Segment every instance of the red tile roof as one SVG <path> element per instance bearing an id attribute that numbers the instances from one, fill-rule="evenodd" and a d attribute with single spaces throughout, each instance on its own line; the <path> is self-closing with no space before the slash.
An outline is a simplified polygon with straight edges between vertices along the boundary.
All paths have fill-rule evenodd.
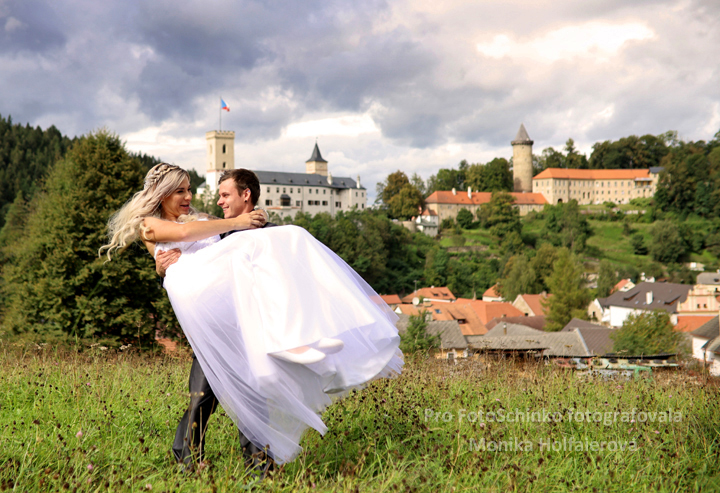
<path id="1" fill-rule="evenodd" d="M 481 322 L 485 325 L 491 320 L 495 318 L 510 317 L 522 317 L 524 314 L 510 304 L 505 302 L 487 302 L 479 300 L 473 300 L 461 299 L 454 304 L 465 304 L 471 307 L 477 314 Z"/>
<path id="2" fill-rule="evenodd" d="M 397 294 L 393 294 L 391 295 L 380 295 L 380 297 L 383 301 L 389 305 L 401 304 L 402 302 L 400 298 Z"/>
<path id="3" fill-rule="evenodd" d="M 544 170 L 532 179 L 535 180 L 553 178 L 560 179 L 593 180 L 632 179 L 641 178 L 650 179 L 650 169 L 609 169 L 593 170 L 575 169 L 549 168 Z"/>
<path id="4" fill-rule="evenodd" d="M 434 211 L 429 209 L 425 209 L 422 213 L 423 216 L 437 216 L 437 213 Z"/>
<path id="5" fill-rule="evenodd" d="M 613 293 L 620 290 L 626 285 L 630 282 L 630 279 L 622 279 L 615 285 L 611 291 L 611 293 Z"/>
<path id="6" fill-rule="evenodd" d="M 694 315 L 696 316 L 688 315 L 679 315 L 677 324 L 674 328 L 675 331 L 684 332 L 691 332 L 698 328 L 707 322 L 711 320 L 718 315 Z"/>
<path id="7" fill-rule="evenodd" d="M 545 309 L 542 304 L 540 300 L 546 299 L 549 295 L 539 294 L 524 294 L 521 295 L 525 302 L 532 311 L 534 316 L 545 316 Z"/>
<path id="8" fill-rule="evenodd" d="M 455 297 L 451 291 L 446 287 L 430 287 L 428 288 L 421 288 L 414 292 L 402 298 L 402 303 L 412 303 L 413 298 L 417 297 L 421 297 L 432 300 L 443 300 L 454 301 Z"/>
<path id="9" fill-rule="evenodd" d="M 397 306 L 404 315 L 419 315 L 422 310 L 431 314 L 434 321 L 450 321 L 454 320 L 458 321 L 461 332 L 465 335 L 482 335 L 487 332 L 486 328 L 472 308 L 466 305 L 458 305 L 457 303 L 433 302 L 426 301 L 425 303 L 417 306 L 410 304 L 402 304 Z"/>
<path id="10" fill-rule="evenodd" d="M 454 196 L 452 191 L 435 191 L 426 199 L 426 203 L 442 204 L 478 205 L 490 202 L 492 195 L 490 192 L 472 192 L 472 197 L 469 197 L 467 191 L 458 191 Z M 515 205 L 543 205 L 548 203 L 544 196 L 540 193 L 522 193 L 514 192 L 509 194 L 515 198 Z"/>
<path id="11" fill-rule="evenodd" d="M 488 289 L 483 293 L 483 297 L 501 298 L 501 297 L 497 290 L 497 284 L 495 284 Z"/>

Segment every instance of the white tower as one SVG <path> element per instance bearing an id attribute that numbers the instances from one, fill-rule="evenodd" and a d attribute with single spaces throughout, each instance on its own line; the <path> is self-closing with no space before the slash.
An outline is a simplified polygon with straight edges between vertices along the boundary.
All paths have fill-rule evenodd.
<path id="1" fill-rule="evenodd" d="M 230 170 L 235 169 L 234 162 L 234 141 L 235 135 L 234 131 L 210 131 L 206 132 L 207 150 L 207 155 L 206 162 L 207 166 L 206 173 L 206 186 L 213 196 L 218 189 L 218 181 L 221 173 L 225 170 Z"/>
<path id="2" fill-rule="evenodd" d="M 306 173 L 311 174 L 317 174 L 325 176 L 328 176 L 328 162 L 324 159 L 322 157 L 320 153 L 319 148 L 316 141 L 312 155 L 309 160 L 306 161 Z"/>
<path id="3" fill-rule="evenodd" d="M 532 161 L 532 146 L 534 142 L 530 138 L 522 122 L 515 138 L 511 143 L 513 147 L 513 170 L 514 192 L 532 192 L 532 180 L 533 176 Z"/>

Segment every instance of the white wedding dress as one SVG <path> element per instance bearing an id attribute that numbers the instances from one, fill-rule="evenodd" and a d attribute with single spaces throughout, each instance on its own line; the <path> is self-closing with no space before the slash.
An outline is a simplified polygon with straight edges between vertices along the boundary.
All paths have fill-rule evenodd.
<path id="1" fill-rule="evenodd" d="M 300 452 L 299 441 L 304 430 L 311 426 L 323 435 L 327 429 L 319 415 L 334 399 L 377 378 L 398 375 L 403 365 L 395 322 L 398 318 L 364 280 L 341 259 L 301 227 L 281 226 L 238 232 L 220 241 L 218 236 L 195 242 L 157 244 L 156 251 L 178 248 L 182 251 L 179 261 L 168 268 L 164 283 L 176 315 L 214 393 L 225 410 L 247 438 L 260 447 L 267 446 L 278 464 L 291 460 Z M 314 344 L 322 338 L 335 338 L 344 341 L 344 349 L 317 363 L 302 365 L 279 360 L 267 354 Z"/>

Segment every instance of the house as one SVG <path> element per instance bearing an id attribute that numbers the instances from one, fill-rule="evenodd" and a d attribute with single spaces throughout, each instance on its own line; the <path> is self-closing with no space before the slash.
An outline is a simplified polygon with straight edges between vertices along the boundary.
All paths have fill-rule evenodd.
<path id="1" fill-rule="evenodd" d="M 402 302 L 400 298 L 397 294 L 394 294 L 390 295 L 380 295 L 380 298 L 388 305 L 389 305 L 392 310 L 395 310 L 397 306 L 401 304 Z"/>
<path id="2" fill-rule="evenodd" d="M 489 203 L 492 197 L 492 192 L 474 192 L 469 188 L 467 192 L 452 189 L 451 191 L 434 191 L 426 200 L 426 207 L 436 213 L 441 223 L 447 219 L 455 219 L 460 210 L 465 209 L 469 211 L 475 216 L 482 205 Z M 531 211 L 541 211 L 547 202 L 544 197 L 540 194 L 528 192 L 510 192 L 509 195 L 513 196 L 514 202 L 513 207 L 517 208 L 520 216 L 524 216 Z"/>
<path id="3" fill-rule="evenodd" d="M 714 318 L 716 317 L 712 315 L 697 315 L 693 316 L 681 315 L 677 315 L 677 323 L 674 327 L 675 331 L 691 333 L 695 330 Z"/>
<path id="4" fill-rule="evenodd" d="M 413 303 L 413 298 L 420 298 L 435 301 L 451 302 L 456 300 L 456 298 L 452 292 L 446 287 L 436 287 L 432 286 L 428 288 L 421 288 L 410 294 L 402 298 L 402 303 Z"/>
<path id="5" fill-rule="evenodd" d="M 485 325 L 493 319 L 496 318 L 502 319 L 506 317 L 516 317 L 523 316 L 523 313 L 516 309 L 512 304 L 504 302 L 488 302 L 479 300 L 465 299 L 456 299 L 455 305 L 460 305 L 461 304 L 470 306 L 478 316 L 483 324 Z"/>
<path id="6" fill-rule="evenodd" d="M 716 314 L 720 311 L 720 303 L 714 287 L 709 287 L 705 285 L 695 285 L 688 293 L 687 298 L 678 304 L 677 310 L 679 315 L 693 316 L 694 315 L 708 315 L 712 316 Z"/>
<path id="7" fill-rule="evenodd" d="M 715 361 L 714 353 L 708 356 L 706 345 L 710 342 L 720 337 L 720 328 L 719 317 L 716 316 L 698 328 L 691 332 L 692 342 L 692 353 L 693 357 L 701 361 Z"/>
<path id="8" fill-rule="evenodd" d="M 542 302 L 549 297 L 545 292 L 540 294 L 519 294 L 513 302 L 512 305 L 527 316 L 545 316 L 545 309 Z"/>
<path id="9" fill-rule="evenodd" d="M 679 304 L 686 300 L 692 286 L 673 283 L 656 283 L 642 282 L 627 292 L 617 291 L 606 298 L 597 300 L 606 311 L 603 315 L 603 322 L 607 321 L 611 327 L 621 327 L 630 314 L 638 314 L 646 312 L 651 312 L 659 309 L 670 313 L 673 325 L 677 325 L 677 309 Z"/>
<path id="10" fill-rule="evenodd" d="M 615 285 L 611 291 L 611 294 L 618 291 L 626 292 L 635 287 L 635 285 L 632 281 L 631 279 L 622 279 Z"/>
<path id="11" fill-rule="evenodd" d="M 501 353 L 515 352 L 534 353 L 546 357 L 586 357 L 591 356 L 579 334 L 575 332 L 553 332 L 534 335 L 502 336 L 498 337 L 476 336 L 467 337 L 470 347 L 482 352 Z"/>
<path id="12" fill-rule="evenodd" d="M 709 373 L 714 376 L 720 376 L 720 337 L 716 337 L 705 344 L 702 348 L 705 353 L 705 362 L 708 368 Z"/>
<path id="13" fill-rule="evenodd" d="M 542 332 L 547 321 L 544 316 L 514 316 L 510 317 L 494 318 L 484 325 L 488 331 L 489 331 L 498 325 L 504 323 L 522 325 Z"/>
<path id="14" fill-rule="evenodd" d="M 606 310 L 607 307 L 603 305 L 605 298 L 597 298 L 590 302 L 587 311 L 588 315 L 591 320 L 596 320 L 601 322 L 604 324 L 609 324 L 609 310 Z"/>
<path id="15" fill-rule="evenodd" d="M 720 273 L 716 272 L 712 273 L 702 273 L 697 275 L 696 282 L 696 287 L 702 287 L 707 289 L 707 290 L 720 295 Z"/>
<path id="16" fill-rule="evenodd" d="M 553 204 L 575 200 L 580 204 L 601 204 L 605 202 L 613 202 L 617 204 L 625 204 L 634 198 L 650 197 L 654 195 L 662 168 L 654 167 L 647 169 L 579 169 L 547 168 L 533 178 L 533 192 L 543 195 L 548 203 Z"/>
<path id="17" fill-rule="evenodd" d="M 615 329 L 613 329 L 579 319 L 574 318 L 559 332 L 575 332 L 581 337 L 587 349 L 590 354 L 600 356 L 612 352 L 613 348 L 613 341 L 610 336 Z"/>
<path id="18" fill-rule="evenodd" d="M 440 347 L 435 353 L 435 357 L 439 359 L 451 359 L 469 356 L 468 348 L 468 344 L 460 329 L 459 324 L 455 320 L 437 321 L 428 321 L 426 332 L 430 335 L 439 335 L 441 340 Z M 396 326 L 400 334 L 406 333 L 409 322 L 409 316 L 401 314 Z"/>
<path id="19" fill-rule="evenodd" d="M 538 335 L 544 333 L 543 331 L 532 328 L 525 325 L 504 322 L 500 322 L 483 336 L 490 338 L 494 337 L 515 336 L 529 336 Z"/>
<path id="20" fill-rule="evenodd" d="M 421 232 L 429 236 L 434 237 L 438 235 L 439 231 L 439 219 L 437 213 L 431 210 L 427 209 L 414 219 L 416 231 Z"/>
<path id="21" fill-rule="evenodd" d="M 484 292 L 482 297 L 482 301 L 491 302 L 503 302 L 504 300 L 499 293 L 497 283 L 489 288 Z"/>
<path id="22" fill-rule="evenodd" d="M 414 304 L 402 304 L 397 306 L 395 310 L 396 314 L 402 314 L 407 316 L 418 315 L 423 312 L 429 315 L 432 320 L 437 321 L 451 321 L 453 320 L 457 322 L 464 336 L 473 335 L 482 335 L 487 331 L 484 325 L 480 320 L 478 316 L 472 308 L 466 305 L 460 305 L 453 303 L 447 303 L 442 301 L 436 302 L 426 299 L 422 303 Z"/>

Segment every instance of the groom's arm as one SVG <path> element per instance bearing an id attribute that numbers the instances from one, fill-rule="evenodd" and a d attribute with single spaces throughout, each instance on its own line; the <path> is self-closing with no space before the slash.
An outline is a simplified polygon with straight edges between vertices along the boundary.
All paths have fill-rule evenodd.
<path id="1" fill-rule="evenodd" d="M 155 259 L 156 261 L 156 272 L 161 278 L 165 277 L 167 268 L 171 265 L 177 262 L 182 252 L 178 249 L 173 249 L 171 250 L 158 252 Z"/>

